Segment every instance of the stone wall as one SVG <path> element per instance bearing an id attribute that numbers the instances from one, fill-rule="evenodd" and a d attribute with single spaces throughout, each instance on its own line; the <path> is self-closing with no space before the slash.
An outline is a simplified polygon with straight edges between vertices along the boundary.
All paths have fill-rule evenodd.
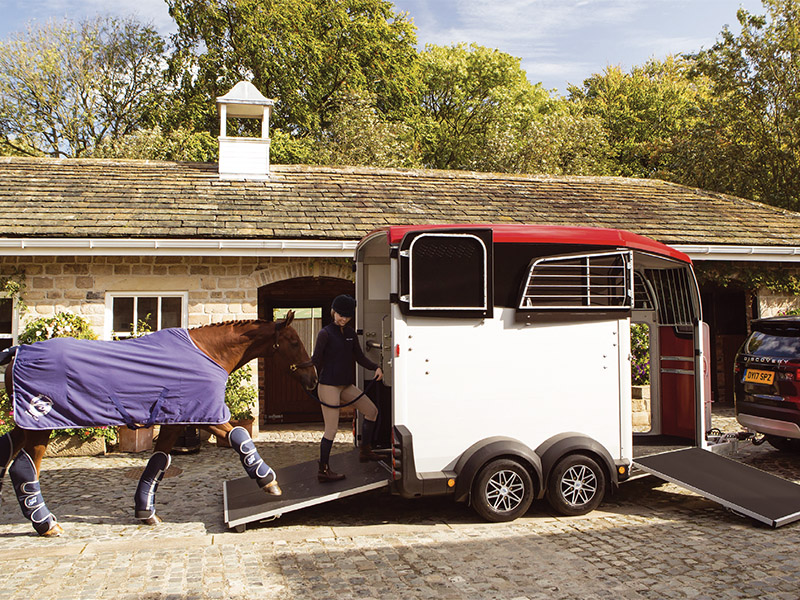
<path id="1" fill-rule="evenodd" d="M 187 324 L 190 328 L 228 320 L 258 318 L 258 287 L 294 277 L 325 276 L 352 280 L 353 276 L 349 261 L 345 259 L 266 257 L 121 256 L 2 256 L 0 260 L 0 276 L 13 276 L 26 284 L 22 297 L 28 309 L 19 318 L 19 332 L 31 320 L 64 311 L 80 315 L 88 321 L 99 338 L 103 338 L 106 330 L 106 293 L 111 292 L 184 292 L 188 294 Z M 258 367 L 252 364 L 253 384 L 257 388 Z"/>
<path id="2" fill-rule="evenodd" d="M 761 317 L 769 317 L 784 314 L 788 311 L 800 309 L 800 296 L 781 294 L 777 294 L 763 287 L 758 293 L 759 313 Z"/>

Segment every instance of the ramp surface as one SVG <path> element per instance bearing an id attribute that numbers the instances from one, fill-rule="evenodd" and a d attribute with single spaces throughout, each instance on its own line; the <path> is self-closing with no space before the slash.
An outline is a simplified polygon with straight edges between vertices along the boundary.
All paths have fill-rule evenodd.
<path id="1" fill-rule="evenodd" d="M 245 527 L 247 523 L 278 517 L 282 514 L 356 494 L 388 486 L 391 475 L 386 465 L 378 462 L 360 463 L 357 450 L 334 455 L 331 462 L 336 471 L 346 474 L 346 478 L 340 482 L 321 483 L 317 482 L 318 461 L 308 461 L 277 470 L 279 484 L 283 492 L 282 496 L 271 496 L 264 493 L 251 478 L 245 477 L 223 482 L 224 504 L 224 519 L 228 527 L 240 529 Z"/>
<path id="2" fill-rule="evenodd" d="M 691 448 L 634 459 L 634 465 L 660 478 L 690 490 L 737 512 L 773 527 L 779 527 L 800 519 L 800 485 L 703 449 Z"/>

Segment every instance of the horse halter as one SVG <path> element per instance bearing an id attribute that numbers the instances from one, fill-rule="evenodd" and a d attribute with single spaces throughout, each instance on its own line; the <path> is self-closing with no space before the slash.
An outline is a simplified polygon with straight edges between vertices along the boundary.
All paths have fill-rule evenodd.
<path id="1" fill-rule="evenodd" d="M 289 371 L 294 372 L 301 368 L 305 368 L 309 367 L 314 366 L 313 360 L 309 360 L 301 363 L 294 363 L 289 365 Z M 274 352 L 277 352 L 280 347 L 280 345 L 277 341 L 273 344 L 272 348 Z"/>

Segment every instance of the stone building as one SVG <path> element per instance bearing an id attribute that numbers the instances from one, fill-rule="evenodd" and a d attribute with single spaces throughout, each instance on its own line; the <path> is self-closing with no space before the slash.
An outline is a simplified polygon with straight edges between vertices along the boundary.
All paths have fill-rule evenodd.
<path id="1" fill-rule="evenodd" d="M 309 344 L 334 295 L 353 290 L 352 252 L 358 240 L 373 229 L 392 224 L 448 223 L 526 223 L 619 228 L 629 230 L 671 245 L 690 255 L 701 273 L 704 316 L 714 335 L 714 391 L 717 399 L 729 400 L 728 364 L 746 332 L 749 319 L 798 305 L 794 295 L 727 285 L 735 273 L 776 273 L 790 280 L 800 259 L 800 215 L 751 201 L 656 180 L 603 177 L 553 177 L 445 171 L 270 165 L 268 125 L 271 103 L 250 86 L 239 86 L 218 100 L 221 114 L 220 164 L 0 157 L 0 276 L 24 283 L 25 314 L 20 314 L 12 298 L 0 300 L 0 344 L 10 345 L 26 320 L 69 310 L 87 318 L 101 338 L 130 334 L 131 325 L 148 316 L 153 328 L 176 326 L 192 327 L 230 319 L 274 318 L 275 310 L 305 308 L 299 325 Z M 261 423 L 318 420 L 318 407 L 279 377 L 262 370 L 259 374 Z M 262 138 L 230 138 L 225 135 L 225 118 L 262 118 Z"/>

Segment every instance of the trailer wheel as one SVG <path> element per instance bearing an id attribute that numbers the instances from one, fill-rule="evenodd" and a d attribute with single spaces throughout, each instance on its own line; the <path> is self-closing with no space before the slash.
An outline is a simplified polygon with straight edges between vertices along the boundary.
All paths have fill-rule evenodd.
<path id="1" fill-rule="evenodd" d="M 552 471 L 547 490 L 547 498 L 550 505 L 557 513 L 567 516 L 583 515 L 597 508 L 603 499 L 606 487 L 606 478 L 605 473 L 595 460 L 587 456 L 579 454 L 573 454 L 562 459 Z"/>
<path id="2" fill-rule="evenodd" d="M 488 521 L 495 522 L 511 521 L 526 513 L 532 503 L 534 494 L 532 479 L 527 470 L 519 463 L 510 459 L 497 459 L 489 463 L 480 470 L 473 483 L 472 496 L 472 506 L 479 515 Z"/>

